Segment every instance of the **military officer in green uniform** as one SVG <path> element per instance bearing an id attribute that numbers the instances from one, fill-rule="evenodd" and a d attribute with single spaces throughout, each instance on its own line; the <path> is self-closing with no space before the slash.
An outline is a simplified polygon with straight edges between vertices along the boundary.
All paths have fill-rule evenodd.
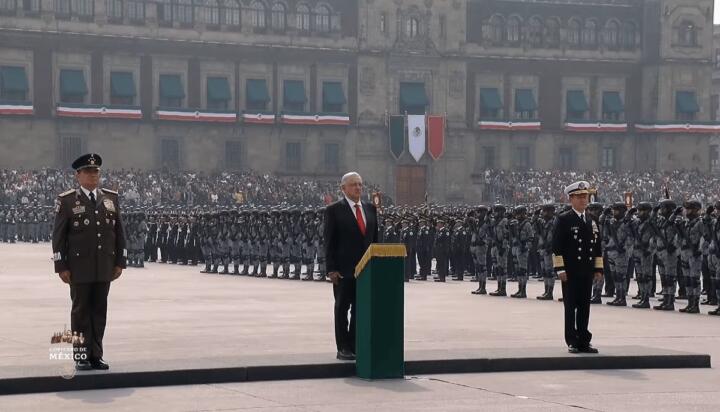
<path id="1" fill-rule="evenodd" d="M 63 282 L 69 284 L 72 303 L 71 316 L 71 330 L 84 338 L 73 345 L 77 370 L 106 370 L 110 367 L 103 359 L 103 340 L 107 316 L 107 299 L 111 282 L 120 277 L 126 265 L 127 252 L 117 192 L 99 187 L 101 159 L 100 155 L 91 153 L 80 157 L 72 163 L 80 187 L 66 191 L 56 199 L 55 216 L 52 244 L 55 271 Z"/>

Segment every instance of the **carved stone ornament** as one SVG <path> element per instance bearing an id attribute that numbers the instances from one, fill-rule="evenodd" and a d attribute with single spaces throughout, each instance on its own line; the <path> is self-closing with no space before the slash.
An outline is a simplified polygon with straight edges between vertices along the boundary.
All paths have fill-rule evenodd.
<path id="1" fill-rule="evenodd" d="M 374 92 L 375 86 L 375 70 L 371 67 L 363 67 L 360 72 L 360 92 L 365 95 L 370 95 Z"/>
<path id="2" fill-rule="evenodd" d="M 449 78 L 449 92 L 452 97 L 461 97 L 464 89 L 464 80 L 463 73 L 459 71 L 451 71 Z"/>

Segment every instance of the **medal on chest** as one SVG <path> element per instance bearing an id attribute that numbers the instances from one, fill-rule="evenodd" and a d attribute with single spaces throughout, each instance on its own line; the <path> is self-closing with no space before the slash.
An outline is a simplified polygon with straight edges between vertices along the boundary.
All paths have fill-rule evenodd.
<path id="1" fill-rule="evenodd" d="M 106 210 L 111 212 L 115 212 L 116 211 L 114 203 L 111 199 L 107 199 L 107 198 L 103 200 L 103 204 Z"/>

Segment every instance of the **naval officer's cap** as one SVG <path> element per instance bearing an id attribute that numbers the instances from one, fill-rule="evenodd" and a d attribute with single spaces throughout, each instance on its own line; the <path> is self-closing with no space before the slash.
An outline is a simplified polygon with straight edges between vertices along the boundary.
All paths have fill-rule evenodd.
<path id="1" fill-rule="evenodd" d="M 589 182 L 585 181 L 577 181 L 565 187 L 564 193 L 568 196 L 584 194 L 590 194 L 591 190 Z"/>

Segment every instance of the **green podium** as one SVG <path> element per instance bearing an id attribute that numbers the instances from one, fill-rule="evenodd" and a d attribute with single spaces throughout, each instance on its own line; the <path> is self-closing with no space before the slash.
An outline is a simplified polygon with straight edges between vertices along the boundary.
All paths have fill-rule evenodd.
<path id="1" fill-rule="evenodd" d="M 355 276 L 357 281 L 356 296 L 357 305 L 356 314 L 356 375 L 364 379 L 388 379 L 404 377 L 404 260 L 407 254 L 404 244 L 371 244 L 356 267 Z"/>

